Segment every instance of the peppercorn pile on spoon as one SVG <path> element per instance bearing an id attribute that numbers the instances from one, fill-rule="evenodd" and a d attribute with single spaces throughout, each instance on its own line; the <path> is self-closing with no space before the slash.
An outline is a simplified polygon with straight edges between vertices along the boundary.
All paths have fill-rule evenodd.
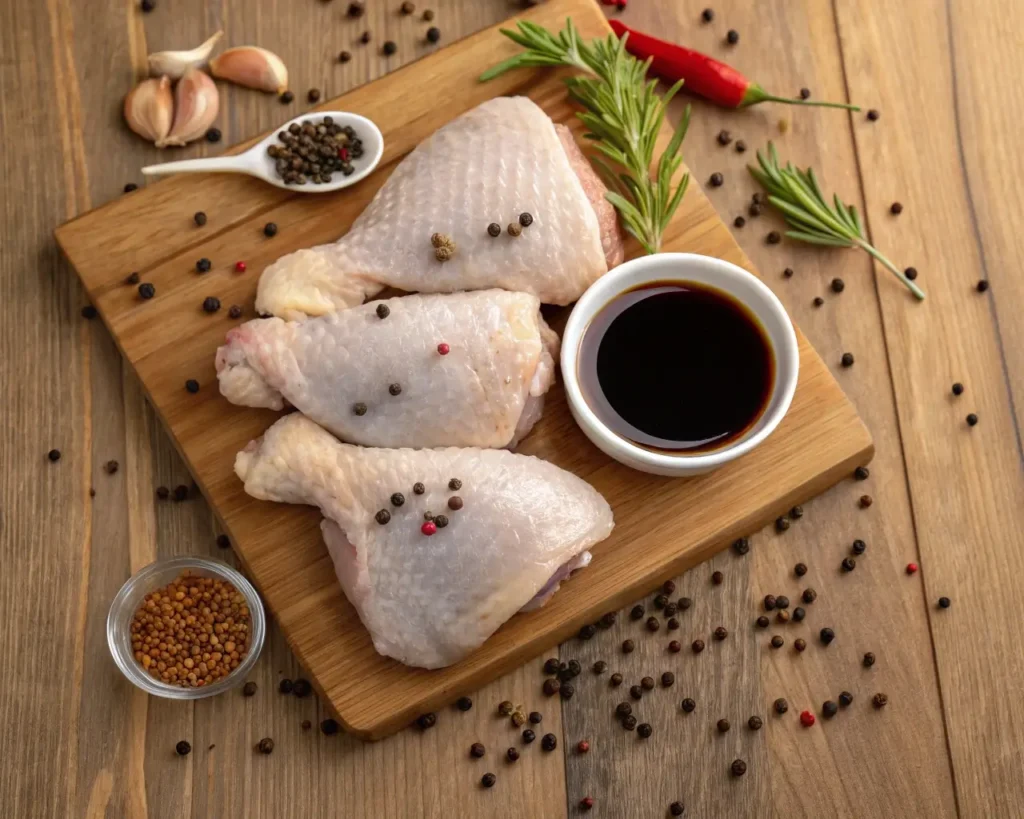
<path id="1" fill-rule="evenodd" d="M 353 113 L 334 111 L 327 111 L 303 115 L 290 120 L 247 151 L 237 155 L 177 161 L 144 167 L 141 172 L 146 176 L 156 176 L 177 173 L 238 173 L 253 176 L 279 188 L 306 193 L 328 193 L 354 184 L 369 175 L 377 166 L 383 153 L 383 135 L 371 120 Z M 317 179 L 329 177 L 329 181 L 313 181 L 312 174 L 303 173 L 292 178 L 281 162 L 281 158 L 270 153 L 272 147 L 275 152 L 290 147 L 282 142 L 282 135 L 300 138 L 303 124 L 321 123 L 328 118 L 341 129 L 350 128 L 361 142 L 361 156 L 351 159 L 351 172 L 347 174 L 335 170 L 321 176 L 318 165 Z M 300 133 L 292 133 L 289 129 L 295 130 L 292 126 L 298 126 Z"/>
<path id="2" fill-rule="evenodd" d="M 286 322 L 278 318 L 256 319 L 229 331 L 226 344 L 217 351 L 216 364 L 221 392 L 232 403 L 280 410 L 288 403 L 344 440 L 362 445 L 409 447 L 464 446 L 495 447 L 514 446 L 541 416 L 544 394 L 553 382 L 559 337 L 544 323 L 536 296 L 499 290 L 439 295 L 413 295 L 379 301 L 304 322 Z"/>
<path id="3" fill-rule="evenodd" d="M 613 528 L 612 512 L 606 501 L 586 482 L 546 461 L 502 450 L 461 448 L 425 450 L 363 448 L 342 443 L 309 419 L 296 412 L 277 421 L 265 434 L 237 455 L 235 469 L 249 495 L 261 499 L 318 506 L 324 517 L 321 527 L 342 588 L 369 631 L 377 651 L 409 665 L 438 669 L 458 661 L 483 643 L 499 626 L 521 609 L 544 603 L 567 573 L 590 562 L 588 548 L 606 538 Z"/>
<path id="4" fill-rule="evenodd" d="M 606 189 L 564 125 L 557 125 L 534 103 L 525 97 L 502 97 L 486 101 L 435 132 L 402 161 L 346 235 L 333 244 L 298 251 L 281 258 L 262 273 L 256 303 L 257 311 L 295 320 L 355 306 L 389 286 L 411 292 L 452 292 L 496 287 L 530 293 L 546 303 L 567 304 L 577 299 L 590 284 L 623 259 L 623 243 L 614 208 L 604 197 Z"/>

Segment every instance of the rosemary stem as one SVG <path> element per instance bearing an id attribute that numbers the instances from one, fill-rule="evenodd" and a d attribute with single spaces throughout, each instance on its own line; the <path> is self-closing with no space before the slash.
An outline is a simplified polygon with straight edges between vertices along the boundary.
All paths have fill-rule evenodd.
<path id="1" fill-rule="evenodd" d="M 920 300 L 925 300 L 925 293 L 913 282 L 905 277 L 903 273 L 887 258 L 869 243 L 860 238 L 854 239 L 858 246 L 870 254 L 895 275 L 913 294 L 917 298 Z"/>

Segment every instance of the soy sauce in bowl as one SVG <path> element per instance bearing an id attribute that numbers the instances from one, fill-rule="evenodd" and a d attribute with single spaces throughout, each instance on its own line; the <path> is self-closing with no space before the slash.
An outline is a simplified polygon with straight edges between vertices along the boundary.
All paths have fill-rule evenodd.
<path id="1" fill-rule="evenodd" d="M 775 378 L 775 357 L 765 329 L 748 308 L 728 293 L 703 283 L 684 281 L 654 281 L 617 295 L 593 317 L 580 342 L 577 375 L 583 398 L 600 420 L 615 434 L 643 448 L 669 454 L 698 454 L 717 450 L 742 438 L 758 421 L 771 401 Z"/>

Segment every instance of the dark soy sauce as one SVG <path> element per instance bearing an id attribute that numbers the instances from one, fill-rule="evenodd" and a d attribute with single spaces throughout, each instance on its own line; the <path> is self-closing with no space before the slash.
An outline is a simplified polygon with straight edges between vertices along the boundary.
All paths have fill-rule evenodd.
<path id="1" fill-rule="evenodd" d="M 685 455 L 717 449 L 741 437 L 761 416 L 770 400 L 775 376 L 774 355 L 765 331 L 751 312 L 729 294 L 701 283 L 664 281 L 651 283 L 617 296 L 594 317 L 581 342 L 578 377 L 585 400 L 598 417 L 617 435 L 646 448 Z"/>

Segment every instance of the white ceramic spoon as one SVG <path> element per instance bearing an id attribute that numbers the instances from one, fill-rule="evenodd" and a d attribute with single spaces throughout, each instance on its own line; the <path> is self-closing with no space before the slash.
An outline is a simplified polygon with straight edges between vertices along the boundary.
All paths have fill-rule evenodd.
<path id="1" fill-rule="evenodd" d="M 374 170 L 381 158 L 383 151 L 383 135 L 371 120 L 356 114 L 337 111 L 315 111 L 289 120 L 247 151 L 237 155 L 177 161 L 144 167 L 141 172 L 147 176 L 181 173 L 239 173 L 251 175 L 279 188 L 304 193 L 327 193 L 355 184 Z M 355 171 L 347 177 L 339 171 L 333 172 L 331 183 L 285 184 L 276 171 L 274 159 L 268 155 L 267 150 L 270 145 L 279 143 L 277 134 L 294 123 L 302 124 L 307 121 L 320 122 L 324 116 L 331 116 L 337 125 L 352 127 L 363 144 L 363 156 L 352 160 Z"/>

